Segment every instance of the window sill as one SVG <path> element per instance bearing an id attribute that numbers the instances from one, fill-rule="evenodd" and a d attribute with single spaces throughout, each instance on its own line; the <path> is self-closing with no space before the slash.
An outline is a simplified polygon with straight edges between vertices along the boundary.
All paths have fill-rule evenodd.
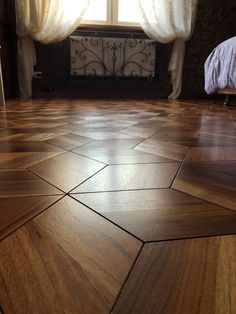
<path id="1" fill-rule="evenodd" d="M 122 31 L 129 31 L 127 32 L 133 31 L 137 32 L 144 33 L 141 27 L 137 26 L 133 26 L 129 25 L 128 26 L 124 25 L 114 25 L 92 24 L 80 24 L 80 25 L 77 30 L 90 30 L 95 31 L 93 30 L 106 31 L 115 31 L 113 30 Z"/>
<path id="2" fill-rule="evenodd" d="M 132 26 L 128 26 L 102 25 L 95 25 L 81 24 L 74 33 L 73 35 L 94 36 L 106 36 L 110 37 L 114 36 L 121 37 L 136 37 L 142 39 L 147 39 L 148 37 L 144 32 L 141 27 Z"/>

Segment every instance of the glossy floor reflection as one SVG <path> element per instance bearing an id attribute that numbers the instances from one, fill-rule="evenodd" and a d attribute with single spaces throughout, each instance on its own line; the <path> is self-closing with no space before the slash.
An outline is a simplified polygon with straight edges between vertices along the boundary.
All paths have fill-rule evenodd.
<path id="1" fill-rule="evenodd" d="M 97 313 L 145 314 L 150 313 L 236 313 L 235 293 L 236 271 L 236 111 L 235 107 L 225 108 L 219 103 L 211 101 L 178 101 L 174 102 L 143 100 L 85 100 L 65 99 L 41 100 L 27 102 L 11 101 L 7 103 L 6 110 L 0 109 L 0 305 L 4 314 L 19 313 Z"/>

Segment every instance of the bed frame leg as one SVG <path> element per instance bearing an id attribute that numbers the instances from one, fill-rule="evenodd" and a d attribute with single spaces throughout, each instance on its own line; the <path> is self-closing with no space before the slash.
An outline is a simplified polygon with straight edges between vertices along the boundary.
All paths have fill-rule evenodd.
<path id="1" fill-rule="evenodd" d="M 230 96 L 228 93 L 225 98 L 224 105 L 225 106 L 230 106 Z"/>

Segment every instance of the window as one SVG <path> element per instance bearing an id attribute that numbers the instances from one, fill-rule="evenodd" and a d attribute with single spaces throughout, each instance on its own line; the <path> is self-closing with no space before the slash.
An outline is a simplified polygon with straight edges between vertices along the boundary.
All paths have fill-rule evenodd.
<path id="1" fill-rule="evenodd" d="M 92 24 L 113 25 L 136 26 L 139 26 L 140 16 L 138 4 L 138 0 L 90 0 L 90 4 L 88 9 L 85 14 L 84 18 L 82 22 L 84 24 Z"/>

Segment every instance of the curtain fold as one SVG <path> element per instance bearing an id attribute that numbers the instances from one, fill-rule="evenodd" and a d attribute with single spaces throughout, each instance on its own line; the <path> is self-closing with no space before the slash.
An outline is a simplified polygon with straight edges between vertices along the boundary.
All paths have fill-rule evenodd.
<path id="1" fill-rule="evenodd" d="M 15 0 L 18 41 L 18 67 L 19 87 L 21 98 L 30 98 L 32 94 L 32 82 L 34 65 L 36 64 L 36 57 L 34 44 L 33 40 L 46 44 L 54 43 L 62 40 L 69 36 L 79 25 L 84 14 L 89 4 L 89 0 Z"/>
<path id="2" fill-rule="evenodd" d="M 1 58 L 1 45 L 0 48 L 0 106 L 5 106 L 5 100 L 4 89 L 3 78 L 2 73 Z"/>
<path id="3" fill-rule="evenodd" d="M 139 4 L 141 15 L 141 24 L 144 31 L 150 38 L 158 42 L 165 43 L 169 43 L 174 41 L 170 60 L 169 69 L 171 76 L 172 92 L 169 96 L 169 99 L 177 99 L 181 93 L 182 85 L 182 76 L 185 52 L 185 43 L 191 36 L 193 31 L 197 8 L 198 0 L 139 0 Z"/>

